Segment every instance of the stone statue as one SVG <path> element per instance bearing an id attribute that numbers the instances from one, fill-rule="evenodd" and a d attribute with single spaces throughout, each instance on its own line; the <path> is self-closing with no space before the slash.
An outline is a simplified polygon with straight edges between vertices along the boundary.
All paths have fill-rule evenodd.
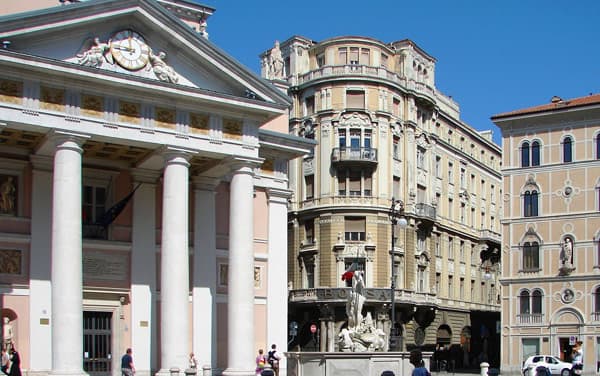
<path id="1" fill-rule="evenodd" d="M 157 55 L 150 53 L 149 57 L 149 61 L 153 71 L 158 79 L 164 82 L 174 83 L 178 83 L 178 75 L 171 66 L 167 65 L 165 61 L 166 57 L 166 53 L 162 51 Z"/>
<path id="2" fill-rule="evenodd" d="M 102 65 L 105 60 L 110 63 L 112 63 L 112 55 L 108 54 L 110 47 L 110 40 L 106 43 L 100 41 L 99 37 L 95 37 L 90 47 L 85 51 L 77 55 L 78 63 L 87 66 L 98 67 Z"/>
<path id="3" fill-rule="evenodd" d="M 573 261 L 573 244 L 570 238 L 567 237 L 564 242 L 562 248 L 561 260 L 564 266 L 571 266 Z"/>
<path id="4" fill-rule="evenodd" d="M 346 312 L 348 319 L 348 326 L 342 329 L 338 335 L 338 346 L 340 351 L 350 352 L 380 351 L 384 350 L 386 342 L 386 335 L 382 330 L 376 328 L 371 312 L 367 312 L 365 317 L 362 313 L 363 308 L 366 298 L 364 292 L 365 287 L 362 271 L 356 271 L 352 278 L 352 288 L 348 296 L 346 307 Z"/>
<path id="5" fill-rule="evenodd" d="M 208 17 L 204 16 L 200 19 L 199 24 L 199 34 L 203 37 L 207 39 L 208 39 L 209 35 L 207 31 L 207 18 Z"/>
<path id="6" fill-rule="evenodd" d="M 284 79 L 284 63 L 280 48 L 279 41 L 275 41 L 275 45 L 271 50 L 269 60 L 269 79 Z"/>
<path id="7" fill-rule="evenodd" d="M 6 317 L 3 317 L 3 344 L 7 351 L 9 351 L 12 345 L 13 341 L 13 327 L 11 323 L 9 317 L 4 316 Z"/>
<path id="8" fill-rule="evenodd" d="M 4 182 L 0 186 L 0 212 L 8 214 L 15 214 L 15 202 L 16 188 L 12 176 L 8 176 Z"/>

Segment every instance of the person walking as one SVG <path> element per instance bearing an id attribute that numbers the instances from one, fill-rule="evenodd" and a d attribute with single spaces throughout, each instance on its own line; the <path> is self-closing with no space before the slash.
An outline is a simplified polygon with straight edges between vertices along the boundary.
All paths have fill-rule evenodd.
<path id="1" fill-rule="evenodd" d="M 275 343 L 271 345 L 271 351 L 269 351 L 267 360 L 273 370 L 275 374 L 275 376 L 279 376 L 279 362 L 281 358 L 277 352 Z"/>
<path id="2" fill-rule="evenodd" d="M 261 375 L 265 367 L 267 359 L 265 357 L 263 349 L 258 349 L 258 354 L 255 360 L 256 364 L 255 374 L 258 375 L 256 376 Z"/>
<path id="3" fill-rule="evenodd" d="M 131 348 L 127 348 L 126 353 L 122 356 L 121 360 L 121 364 L 122 376 L 133 376 L 135 373 L 135 368 L 133 362 L 132 354 L 132 350 Z"/>
<path id="4" fill-rule="evenodd" d="M 10 367 L 9 376 L 21 376 L 20 361 L 20 356 L 15 347 L 14 342 L 12 345 L 11 343 L 10 353 L 11 351 L 10 359 L 11 363 Z"/>
<path id="5" fill-rule="evenodd" d="M 581 341 L 577 341 L 572 350 L 572 374 L 577 375 L 581 375 L 583 367 L 583 353 L 582 346 L 583 342 Z"/>
<path id="6" fill-rule="evenodd" d="M 1 365 L 0 369 L 4 374 L 8 375 L 9 371 L 10 359 L 10 357 L 5 347 L 3 347 L 1 351 Z"/>
<path id="7" fill-rule="evenodd" d="M 409 362 L 415 367 L 412 372 L 411 376 L 432 376 L 426 368 L 423 359 L 421 350 L 412 350 L 409 357 Z"/>

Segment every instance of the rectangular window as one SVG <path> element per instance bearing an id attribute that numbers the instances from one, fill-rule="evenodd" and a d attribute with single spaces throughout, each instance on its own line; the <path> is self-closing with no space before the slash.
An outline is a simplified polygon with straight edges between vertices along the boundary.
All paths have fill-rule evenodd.
<path id="1" fill-rule="evenodd" d="M 355 264 L 354 266 L 356 271 L 362 271 L 363 273 L 363 280 L 366 286 L 367 282 L 365 270 L 365 260 L 366 259 L 362 258 L 357 259 L 355 258 L 344 259 L 344 264 L 345 270 L 347 270 L 353 265 L 351 264 Z M 352 287 L 352 280 L 351 278 L 346 280 L 346 286 L 348 287 Z"/>
<path id="2" fill-rule="evenodd" d="M 400 177 L 396 176 L 394 176 L 393 179 L 393 197 L 400 197 Z"/>
<path id="3" fill-rule="evenodd" d="M 388 57 L 387 55 L 382 53 L 381 56 L 381 67 L 387 69 L 388 63 Z"/>
<path id="4" fill-rule="evenodd" d="M 481 303 L 485 303 L 485 282 L 481 282 L 480 291 L 480 301 Z"/>
<path id="5" fill-rule="evenodd" d="M 426 201 L 426 189 L 424 186 L 418 185 L 417 186 L 417 203 L 425 203 Z"/>
<path id="6" fill-rule="evenodd" d="M 425 149 L 421 147 L 417 147 L 417 168 L 424 170 L 425 170 Z"/>
<path id="7" fill-rule="evenodd" d="M 343 47 L 338 49 L 338 63 L 341 65 L 345 65 L 348 63 L 347 58 L 347 48 Z"/>
<path id="8" fill-rule="evenodd" d="M 464 278 L 460 278 L 459 283 L 459 298 L 462 300 L 464 300 Z"/>
<path id="9" fill-rule="evenodd" d="M 305 110 L 306 108 L 305 116 L 309 116 L 315 113 L 315 100 L 314 96 L 310 96 L 305 98 Z"/>
<path id="10" fill-rule="evenodd" d="M 363 109 L 365 106 L 365 92 L 361 90 L 347 90 L 346 95 L 346 107 L 349 108 Z"/>
<path id="11" fill-rule="evenodd" d="M 440 294 L 440 287 L 441 279 L 441 275 L 440 273 L 436 273 L 435 280 L 435 290 L 436 294 Z"/>
<path id="12" fill-rule="evenodd" d="M 492 185 L 490 187 L 490 201 L 493 205 L 495 202 L 495 187 L 496 186 Z"/>
<path id="13" fill-rule="evenodd" d="M 361 196 L 361 172 L 357 170 L 358 171 L 350 171 L 349 182 L 349 192 L 350 196 Z"/>
<path id="14" fill-rule="evenodd" d="M 365 241 L 366 222 L 365 217 L 345 217 L 345 241 Z"/>
<path id="15" fill-rule="evenodd" d="M 105 187 L 87 185 L 83 186 L 82 199 L 82 236 L 85 238 L 94 238 L 107 239 L 107 232 L 102 227 L 97 225 L 98 221 L 104 216 L 106 210 L 107 190 Z"/>
<path id="16" fill-rule="evenodd" d="M 522 338 L 522 357 L 521 361 L 524 362 L 528 358 L 533 355 L 540 354 L 540 345 L 539 338 Z"/>
<path id="17" fill-rule="evenodd" d="M 359 129 L 351 129 L 350 132 L 350 145 L 351 149 L 358 150 L 360 150 L 361 144 L 361 130 Z"/>
<path id="18" fill-rule="evenodd" d="M 346 137 L 346 130 L 344 129 L 339 129 L 338 132 L 338 136 L 340 150 L 345 148 L 347 144 Z"/>
<path id="19" fill-rule="evenodd" d="M 448 164 L 448 183 L 450 184 L 454 184 L 453 177 L 453 164 L 454 163 L 450 162 Z"/>
<path id="20" fill-rule="evenodd" d="M 454 259 L 454 238 L 450 236 L 448 238 L 448 258 L 450 259 Z"/>
<path id="21" fill-rule="evenodd" d="M 459 254 L 459 258 L 461 262 L 464 262 L 465 260 L 465 243 L 462 239 L 460 242 Z"/>
<path id="22" fill-rule="evenodd" d="M 370 65 L 370 50 L 365 48 L 362 48 L 361 51 L 360 60 L 360 64 L 363 65 Z"/>
<path id="23" fill-rule="evenodd" d="M 440 156 L 436 156 L 435 161 L 435 174 L 436 178 L 441 178 L 441 158 Z"/>
<path id="24" fill-rule="evenodd" d="M 453 288 L 454 290 L 453 281 L 453 276 L 449 276 L 448 279 L 448 296 L 449 298 L 453 298 L 454 294 Z"/>
<path id="25" fill-rule="evenodd" d="M 364 196 L 372 196 L 372 176 L 370 172 L 365 172 L 364 181 Z"/>
<path id="26" fill-rule="evenodd" d="M 305 232 L 305 240 L 307 244 L 312 244 L 314 241 L 314 219 L 309 219 L 311 220 L 307 220 L 304 224 Z"/>
<path id="27" fill-rule="evenodd" d="M 448 198 L 448 218 L 451 220 L 453 220 L 453 200 L 452 198 Z"/>
<path id="28" fill-rule="evenodd" d="M 399 144 L 400 140 L 398 136 L 394 136 L 393 139 L 393 156 L 395 159 L 399 159 L 400 157 L 400 148 Z"/>
<path id="29" fill-rule="evenodd" d="M 314 175 L 308 175 L 304 177 L 306 178 L 305 179 L 306 193 L 305 198 L 308 199 L 312 199 L 314 196 Z"/>
<path id="30" fill-rule="evenodd" d="M 400 116 L 400 100 L 396 98 L 393 98 L 393 115 L 398 116 Z"/>
<path id="31" fill-rule="evenodd" d="M 347 176 L 345 171 L 338 171 L 338 194 L 341 196 L 346 196 L 347 192 L 347 187 L 346 189 L 347 184 L 346 180 Z"/>
<path id="32" fill-rule="evenodd" d="M 358 65 L 359 63 L 359 48 L 355 47 L 351 47 L 350 49 L 349 62 L 350 65 Z"/>
<path id="33" fill-rule="evenodd" d="M 481 198 L 484 199 L 486 198 L 486 188 L 485 181 L 483 180 L 481 180 L 480 193 Z"/>
<path id="34" fill-rule="evenodd" d="M 460 206 L 460 222 L 463 224 L 465 224 L 465 214 L 466 208 L 465 203 L 461 203 Z"/>
<path id="35" fill-rule="evenodd" d="M 370 149 L 372 144 L 371 142 L 372 140 L 372 134 L 371 130 L 364 130 L 364 134 L 363 145 L 365 149 Z"/>
<path id="36" fill-rule="evenodd" d="M 475 227 L 476 226 L 475 213 L 475 208 L 471 208 L 471 214 L 470 223 L 471 227 Z"/>
<path id="37" fill-rule="evenodd" d="M 435 238 L 435 254 L 437 257 L 441 257 L 442 256 L 441 252 L 440 239 L 440 235 L 436 235 Z"/>
<path id="38" fill-rule="evenodd" d="M 470 192 L 476 194 L 476 185 L 475 181 L 476 181 L 475 175 L 471 174 L 470 181 L 470 185 L 469 189 L 473 192 Z"/>
<path id="39" fill-rule="evenodd" d="M 317 55 L 316 59 L 317 63 L 317 66 L 320 68 L 324 66 L 325 64 L 325 55 L 323 54 L 319 54 L 321 55 Z"/>
<path id="40" fill-rule="evenodd" d="M 475 280 L 471 280 L 470 283 L 470 297 L 469 297 L 471 301 L 474 301 L 475 293 Z"/>
<path id="41" fill-rule="evenodd" d="M 417 271 L 418 285 L 417 283 L 418 292 L 425 292 L 426 288 L 426 272 L 425 267 L 421 266 L 419 266 Z"/>
<path id="42" fill-rule="evenodd" d="M 312 263 L 305 263 L 306 283 L 306 288 L 310 289 L 315 287 L 315 276 L 314 271 L 315 267 L 314 263 L 310 262 Z"/>
<path id="43" fill-rule="evenodd" d="M 466 173 L 465 169 L 461 168 L 460 171 L 460 186 L 462 189 L 466 189 Z"/>

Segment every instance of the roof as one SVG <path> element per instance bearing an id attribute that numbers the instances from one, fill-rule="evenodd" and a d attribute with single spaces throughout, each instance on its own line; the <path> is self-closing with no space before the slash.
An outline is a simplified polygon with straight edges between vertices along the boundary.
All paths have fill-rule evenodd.
<path id="1" fill-rule="evenodd" d="M 491 117 L 492 120 L 497 120 L 510 117 L 523 115 L 547 112 L 557 112 L 574 108 L 592 105 L 596 105 L 600 104 L 600 94 L 589 94 L 591 95 L 565 100 L 556 96 L 552 98 L 551 103 L 536 106 L 512 111 L 498 114 Z"/>

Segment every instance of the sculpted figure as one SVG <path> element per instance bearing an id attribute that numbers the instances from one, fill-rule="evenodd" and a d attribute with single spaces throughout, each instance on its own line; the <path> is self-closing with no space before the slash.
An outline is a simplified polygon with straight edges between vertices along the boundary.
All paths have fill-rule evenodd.
<path id="1" fill-rule="evenodd" d="M 15 200 L 16 188 L 13 181 L 13 177 L 8 176 L 6 180 L 0 186 L 0 212 L 5 213 L 14 214 L 15 208 Z"/>
<path id="2" fill-rule="evenodd" d="M 153 71 L 158 79 L 165 82 L 174 83 L 178 83 L 178 75 L 171 66 L 167 65 L 165 61 L 166 57 L 166 53 L 162 51 L 157 55 L 150 53 L 149 58 L 150 63 Z"/>
<path id="3" fill-rule="evenodd" d="M 99 38 L 95 37 L 89 49 L 80 54 L 77 55 L 78 61 L 81 64 L 87 66 L 98 67 L 102 65 L 105 59 L 110 63 L 107 52 L 110 50 L 110 40 L 106 43 L 101 42 Z"/>
<path id="4" fill-rule="evenodd" d="M 348 297 L 348 300 L 346 306 L 346 311 L 348 318 L 348 326 L 351 330 L 357 327 L 362 323 L 363 316 L 362 315 L 362 310 L 364 303 L 366 299 L 364 295 L 364 282 L 362 274 L 362 271 L 355 271 L 352 277 L 352 289 Z"/>
<path id="5" fill-rule="evenodd" d="M 283 79 L 284 74 L 283 70 L 284 66 L 284 62 L 279 45 L 279 41 L 275 41 L 275 46 L 271 49 L 270 58 L 270 73 L 269 78 L 274 79 Z"/>
<path id="6" fill-rule="evenodd" d="M 567 266 L 571 266 L 572 264 L 573 258 L 572 260 L 573 254 L 573 244 L 570 238 L 567 237 L 564 242 L 562 252 L 562 261 L 563 265 Z"/>
<path id="7" fill-rule="evenodd" d="M 11 323 L 10 325 L 10 321 L 9 317 L 3 317 L 3 342 L 5 347 L 9 352 L 12 343 L 13 341 L 13 327 Z"/>

